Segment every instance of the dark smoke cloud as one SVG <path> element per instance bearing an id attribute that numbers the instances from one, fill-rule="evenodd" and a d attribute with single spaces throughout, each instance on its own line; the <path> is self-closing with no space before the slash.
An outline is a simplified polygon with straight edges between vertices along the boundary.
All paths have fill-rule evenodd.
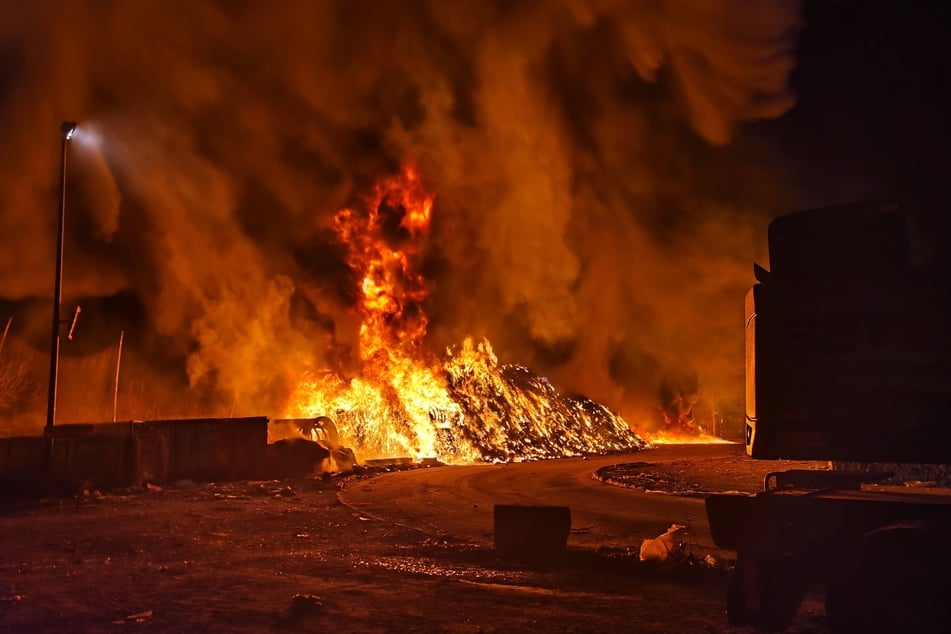
<path id="1" fill-rule="evenodd" d="M 489 335 L 503 360 L 523 362 L 635 419 L 657 409 L 660 388 L 698 375 L 702 391 L 739 395 L 742 295 L 761 234 L 752 220 L 759 205 L 775 205 L 774 177 L 729 168 L 744 158 L 731 142 L 743 121 L 778 116 L 793 103 L 786 85 L 799 18 L 796 2 L 586 0 L 452 3 L 437 0 L 232 2 L 67 1 L 6 4 L 0 20 L 0 129 L 6 150 L 0 156 L 0 295 L 10 301 L 51 294 L 59 120 L 80 119 L 84 133 L 71 145 L 67 296 L 110 296 L 127 289 L 139 296 L 148 323 L 139 347 L 179 358 L 192 386 L 204 387 L 240 413 L 275 412 L 299 370 L 326 368 L 355 338 L 350 280 L 328 224 L 337 209 L 358 203 L 374 181 L 411 159 L 436 194 L 433 253 L 433 350 L 469 335 Z"/>

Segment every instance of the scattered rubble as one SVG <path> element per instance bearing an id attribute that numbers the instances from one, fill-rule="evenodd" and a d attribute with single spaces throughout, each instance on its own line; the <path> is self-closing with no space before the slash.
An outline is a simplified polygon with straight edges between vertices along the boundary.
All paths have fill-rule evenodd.
<path id="1" fill-rule="evenodd" d="M 683 536 L 686 525 L 674 524 L 665 532 L 657 537 L 643 540 L 639 550 L 639 561 L 654 561 L 663 562 L 675 557 L 682 557 L 685 547 Z"/>
<path id="2" fill-rule="evenodd" d="M 319 615 L 322 613 L 324 605 L 322 599 L 318 596 L 306 594 L 295 594 L 293 597 L 283 620 L 285 624 L 296 624 Z"/>
<path id="3" fill-rule="evenodd" d="M 118 625 L 132 623 L 136 623 L 140 624 L 145 622 L 152 618 L 153 614 L 153 610 L 146 610 L 133 614 L 129 615 L 124 618 L 113 621 L 113 624 Z"/>

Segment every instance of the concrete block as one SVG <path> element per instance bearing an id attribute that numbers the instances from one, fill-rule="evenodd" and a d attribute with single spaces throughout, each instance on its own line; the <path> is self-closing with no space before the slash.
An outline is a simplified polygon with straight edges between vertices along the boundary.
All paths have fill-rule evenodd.
<path id="1" fill-rule="evenodd" d="M 162 472 L 168 481 L 187 479 L 202 481 L 229 481 L 264 477 L 267 465 L 267 417 L 250 417 L 244 418 L 177 419 L 173 420 L 146 421 L 141 424 L 143 432 L 158 433 L 161 439 L 155 442 L 155 447 L 162 452 L 162 460 L 153 460 L 157 471 Z"/>
<path id="2" fill-rule="evenodd" d="M 567 547 L 567 539 L 571 525 L 570 507 L 561 506 L 495 505 L 494 510 L 494 542 L 496 550 L 503 556 L 513 558 L 535 559 L 556 557 L 565 554 Z"/>

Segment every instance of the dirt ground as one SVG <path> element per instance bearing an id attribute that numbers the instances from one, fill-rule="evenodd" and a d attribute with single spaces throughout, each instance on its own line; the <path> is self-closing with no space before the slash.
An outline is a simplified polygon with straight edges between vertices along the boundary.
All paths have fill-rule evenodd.
<path id="1" fill-rule="evenodd" d="M 362 474 L 277 481 L 198 485 L 184 482 L 174 487 L 86 493 L 75 498 L 41 501 L 4 509 L 0 515 L 0 631 L 36 632 L 160 631 L 191 632 L 329 631 L 344 632 L 747 632 L 727 626 L 724 605 L 728 569 L 688 564 L 645 564 L 633 552 L 570 550 L 564 559 L 543 564 L 518 564 L 500 560 L 493 549 L 367 517 L 342 503 L 337 493 L 375 474 Z M 823 632 L 827 630 L 821 604 L 811 600 L 805 603 L 791 632 Z M 692 481 L 689 468 L 663 475 L 675 483 Z"/>

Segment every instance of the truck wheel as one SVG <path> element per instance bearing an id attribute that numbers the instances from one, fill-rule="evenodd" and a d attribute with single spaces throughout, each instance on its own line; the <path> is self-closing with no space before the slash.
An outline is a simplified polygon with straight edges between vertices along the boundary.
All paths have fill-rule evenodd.
<path id="1" fill-rule="evenodd" d="M 842 564 L 830 580 L 826 597 L 826 609 L 830 626 L 838 632 L 951 632 L 951 607 L 948 603 L 945 582 L 951 557 L 948 552 L 949 540 L 938 531 L 920 527 L 899 526 L 880 529 L 863 536 L 844 559 Z"/>
<path id="2" fill-rule="evenodd" d="M 727 613 L 729 624 L 739 626 L 756 626 L 772 628 L 782 628 L 789 624 L 797 612 L 806 588 L 802 580 L 803 576 L 792 557 L 778 555 L 759 556 L 738 552 L 737 561 L 727 592 Z"/>

